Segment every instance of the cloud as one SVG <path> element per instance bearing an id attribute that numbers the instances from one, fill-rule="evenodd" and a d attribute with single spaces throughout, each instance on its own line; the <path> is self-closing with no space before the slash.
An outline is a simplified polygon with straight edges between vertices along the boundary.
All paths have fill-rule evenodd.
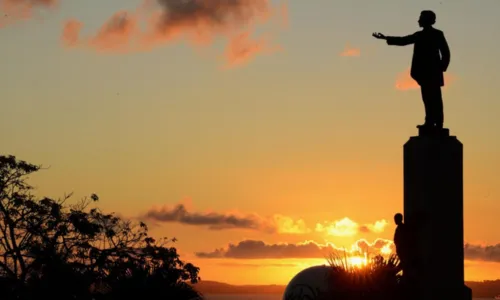
<path id="1" fill-rule="evenodd" d="M 71 47 L 73 47 L 77 45 L 79 41 L 79 37 L 81 29 L 83 25 L 82 23 L 77 20 L 70 20 L 66 22 L 64 26 L 62 36 L 63 34 L 63 40 L 66 46 Z"/>
<path id="2" fill-rule="evenodd" d="M 133 50 L 133 43 L 137 33 L 139 32 L 138 24 L 140 11 L 133 12 L 123 11 L 118 11 L 107 20 L 103 26 L 99 29 L 97 33 L 92 36 L 86 37 L 81 37 L 81 31 L 85 25 L 82 22 L 74 19 L 69 20 L 65 22 L 61 38 L 64 46 L 69 47 L 88 47 L 100 52 L 125 53 Z"/>
<path id="3" fill-rule="evenodd" d="M 343 218 L 343 219 L 331 222 L 325 222 L 322 224 L 320 223 L 316 224 L 315 230 L 318 232 L 324 232 L 329 235 L 336 236 L 340 237 L 353 236 L 359 233 L 379 233 L 383 232 L 388 224 L 389 223 L 385 220 L 376 221 L 376 222 L 372 224 L 367 224 L 361 225 L 355 222 L 347 217 Z"/>
<path id="4" fill-rule="evenodd" d="M 352 47 L 348 44 L 347 44 L 344 50 L 340 54 L 340 56 L 347 57 L 356 57 L 360 56 L 360 52 L 361 52 L 359 48 L 356 48 Z"/>
<path id="5" fill-rule="evenodd" d="M 500 263 L 500 243 L 493 245 L 473 245 L 467 243 L 464 247 L 464 255 L 466 260 L 480 261 L 495 262 Z"/>
<path id="6" fill-rule="evenodd" d="M 210 252 L 198 252 L 194 254 L 201 258 L 222 258 L 245 259 L 278 259 L 293 258 L 298 259 L 322 258 L 327 257 L 331 254 L 356 253 L 367 253 L 373 255 L 380 253 L 385 253 L 394 252 L 394 247 L 392 241 L 383 239 L 378 239 L 371 243 L 364 240 L 359 240 L 348 249 L 336 247 L 333 243 L 320 244 L 313 241 L 307 241 L 302 243 L 292 244 L 288 243 L 268 244 L 262 241 L 254 240 L 245 240 L 235 244 L 230 243 L 227 248 L 220 248 Z"/>
<path id="7" fill-rule="evenodd" d="M 277 214 L 273 216 L 273 223 L 276 224 L 277 231 L 278 233 L 289 234 L 298 234 L 309 233 L 311 230 L 306 226 L 305 222 L 301 219 L 295 220 L 290 217 L 285 216 Z"/>
<path id="8" fill-rule="evenodd" d="M 376 221 L 376 222 L 372 224 L 368 224 L 362 225 L 359 227 L 360 232 L 364 232 L 381 233 L 384 231 L 388 224 L 388 223 L 386 220 L 382 219 L 383 220 Z"/>
<path id="9" fill-rule="evenodd" d="M 59 1 L 55 0 L 0 0 L 0 28 L 10 24 L 17 21 L 31 19 L 36 9 L 52 9 L 56 7 Z"/>
<path id="10" fill-rule="evenodd" d="M 414 89 L 419 89 L 420 87 L 416 81 L 411 77 L 410 73 L 410 69 L 408 68 L 407 70 L 401 73 L 397 76 L 395 85 L 396 89 L 404 91 Z M 444 76 L 445 88 L 450 84 L 456 80 L 455 76 L 445 71 Z"/>
<path id="11" fill-rule="evenodd" d="M 278 19 L 283 27 L 287 27 L 289 24 L 289 15 L 288 6 L 286 2 L 282 2 L 280 5 L 278 12 L 279 17 Z"/>
<path id="12" fill-rule="evenodd" d="M 174 206 L 153 207 L 140 217 L 147 219 L 154 222 L 175 222 L 187 225 L 198 226 L 204 226 L 211 230 L 219 230 L 242 229 L 260 231 L 267 233 L 292 234 L 304 234 L 312 232 L 304 220 L 278 214 L 266 217 L 253 213 L 244 214 L 239 212 L 195 212 L 187 208 L 185 204 L 180 203 Z M 359 232 L 364 233 L 379 233 L 383 232 L 388 223 L 384 219 L 371 224 L 360 225 L 346 217 L 340 220 L 330 222 L 318 223 L 315 229 L 316 232 L 324 232 L 330 235 L 337 236 L 353 236 Z"/>
<path id="13" fill-rule="evenodd" d="M 236 268 L 245 267 L 261 268 L 268 267 L 297 267 L 301 264 L 289 263 L 244 263 L 226 262 L 222 262 L 217 264 L 218 265 L 228 267 L 238 267 Z"/>
<path id="14" fill-rule="evenodd" d="M 226 66 L 242 65 L 256 55 L 265 52 L 271 52 L 266 39 L 250 39 L 250 34 L 258 24 L 265 23 L 272 17 L 286 18 L 284 4 L 280 8 L 276 8 L 271 5 L 270 0 L 191 0 L 187 1 L 171 0 L 156 0 L 156 4 L 151 2 L 145 2 L 133 12 L 121 11 L 116 13 L 100 28 L 96 34 L 85 37 L 81 36 L 82 23 L 76 20 L 69 20 L 65 23 L 61 39 L 64 45 L 68 47 L 82 47 L 101 52 L 121 53 L 141 51 L 148 51 L 156 47 L 166 45 L 175 41 L 186 40 L 194 47 L 211 45 L 216 38 L 224 38 L 227 42 L 225 53 Z M 141 29 L 141 24 L 145 24 L 145 30 Z"/>
<path id="15" fill-rule="evenodd" d="M 376 239 L 372 244 L 364 239 L 360 239 L 347 249 L 338 247 L 331 243 L 322 244 L 311 241 L 296 244 L 290 243 L 283 243 L 267 244 L 263 241 L 255 240 L 245 240 L 235 244 L 231 243 L 225 248 L 219 248 L 209 252 L 198 252 L 194 254 L 200 258 L 220 258 L 243 259 L 308 259 L 328 257 L 331 253 L 341 254 L 345 253 L 358 254 L 366 253 L 370 255 L 395 253 L 395 248 L 394 244 L 391 240 L 381 239 Z M 475 245 L 466 243 L 464 247 L 465 260 L 470 261 L 480 261 L 500 263 L 500 244 L 490 245 Z"/>
<path id="16" fill-rule="evenodd" d="M 179 204 L 172 208 L 165 207 L 158 209 L 151 209 L 146 214 L 146 218 L 162 222 L 176 222 L 188 225 L 193 225 L 208 226 L 209 229 L 215 230 L 232 229 L 236 228 L 258 230 L 270 230 L 270 228 L 266 228 L 265 224 L 263 224 L 263 220 L 258 216 L 249 214 L 245 216 L 233 214 L 224 214 L 212 212 L 203 213 L 189 212 L 183 204 Z"/>
<path id="17" fill-rule="evenodd" d="M 300 219 L 296 220 L 290 217 L 277 214 L 269 218 L 264 218 L 256 214 L 227 213 L 207 212 L 202 213 L 198 212 L 190 212 L 184 204 L 178 204 L 173 207 L 152 208 L 146 213 L 144 217 L 150 220 L 161 222 L 175 222 L 188 225 L 199 226 L 205 226 L 212 230 L 242 229 L 255 230 L 270 233 L 295 234 L 301 234 L 310 232 L 304 221 Z"/>
<path id="18" fill-rule="evenodd" d="M 281 49 L 278 47 L 269 45 L 269 41 L 265 38 L 255 39 L 250 38 L 251 32 L 243 32 L 231 38 L 227 44 L 224 52 L 225 64 L 225 68 L 230 68 L 247 64 L 254 57 L 258 54 L 263 53 L 272 53 Z"/>

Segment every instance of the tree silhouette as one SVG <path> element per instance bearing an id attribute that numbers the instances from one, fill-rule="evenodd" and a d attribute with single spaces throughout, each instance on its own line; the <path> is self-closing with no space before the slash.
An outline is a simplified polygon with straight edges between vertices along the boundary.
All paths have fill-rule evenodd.
<path id="1" fill-rule="evenodd" d="M 165 245 L 172 240 L 162 239 L 157 241 L 148 235 L 148 229 L 145 223 L 135 224 L 111 214 L 106 214 L 93 205 L 98 201 L 98 196 L 94 194 L 73 204 L 67 204 L 70 195 L 58 200 L 47 198 L 37 199 L 32 193 L 33 187 L 27 183 L 28 176 L 42 168 L 17 159 L 13 156 L 0 156 L 0 293 L 11 299 L 30 299 L 47 297 L 55 299 L 129 299 L 133 295 L 151 295 L 155 290 L 155 296 L 160 295 L 182 300 L 200 296 L 188 283 L 197 283 L 199 268 L 181 260 L 175 248 Z"/>

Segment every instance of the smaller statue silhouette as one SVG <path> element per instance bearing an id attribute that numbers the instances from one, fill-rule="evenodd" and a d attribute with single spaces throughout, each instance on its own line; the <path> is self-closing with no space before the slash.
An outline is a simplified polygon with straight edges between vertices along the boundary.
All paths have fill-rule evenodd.
<path id="1" fill-rule="evenodd" d="M 394 242 L 396 249 L 396 253 L 398 256 L 402 267 L 404 272 L 408 264 L 409 257 L 408 253 L 409 247 L 409 234 L 407 226 L 403 222 L 403 216 L 401 213 L 397 213 L 394 217 L 395 224 L 397 225 L 394 236 Z"/>
<path id="2" fill-rule="evenodd" d="M 433 27 L 436 21 L 436 14 L 428 9 L 421 12 L 418 22 L 422 30 L 403 37 L 398 37 L 386 36 L 380 33 L 373 33 L 374 38 L 386 40 L 388 45 L 404 46 L 414 44 L 414 47 L 411 70 L 411 77 L 421 86 L 421 93 L 425 109 L 425 123 L 417 126 L 418 128 L 425 127 L 436 127 L 442 130 L 444 121 L 443 104 L 441 89 L 444 84 L 444 79 L 443 72 L 446 72 L 450 62 L 450 50 L 443 32 Z"/>

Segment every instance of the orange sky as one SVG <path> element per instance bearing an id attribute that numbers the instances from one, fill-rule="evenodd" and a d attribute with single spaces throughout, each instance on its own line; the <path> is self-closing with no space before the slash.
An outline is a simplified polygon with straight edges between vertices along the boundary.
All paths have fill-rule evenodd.
<path id="1" fill-rule="evenodd" d="M 0 0 L 0 34 L 2 59 L 0 129 L 2 153 L 15 155 L 20 159 L 50 167 L 31 178 L 40 195 L 58 197 L 73 191 L 76 199 L 96 192 L 100 197 L 100 207 L 126 217 L 143 219 L 152 226 L 153 235 L 175 237 L 183 258 L 201 267 L 201 278 L 239 284 L 285 283 L 306 266 L 326 262 L 324 256 L 335 247 L 351 249 L 356 242 L 371 252 L 389 248 L 395 227 L 391 217 L 403 209 L 402 147 L 423 120 L 423 109 L 418 88 L 408 74 L 412 47 L 390 47 L 370 36 L 375 30 L 392 36 L 416 32 L 419 11 L 432 8 L 438 15 L 436 26 L 444 31 L 451 48 L 451 64 L 445 76 L 445 126 L 464 143 L 464 181 L 466 261 L 466 280 L 500 279 L 499 185 L 500 153 L 499 101 L 494 100 L 499 93 L 500 41 L 490 37 L 498 35 L 500 2 L 496 0 L 473 1 L 389 0 L 302 1 L 260 0 L 193 2 L 186 9 L 169 0 L 78 1 L 70 0 Z"/>

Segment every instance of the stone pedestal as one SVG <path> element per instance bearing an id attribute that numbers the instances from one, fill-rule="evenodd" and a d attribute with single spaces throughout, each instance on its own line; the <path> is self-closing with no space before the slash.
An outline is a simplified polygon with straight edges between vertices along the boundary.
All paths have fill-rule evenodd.
<path id="1" fill-rule="evenodd" d="M 452 299 L 466 299 L 466 289 L 464 285 L 464 249 L 463 226 L 463 144 L 454 136 L 449 136 L 449 129 L 419 129 L 419 136 L 411 137 L 404 147 L 404 221 L 414 236 L 414 246 L 410 254 L 413 262 L 404 276 L 414 287 L 412 293 L 416 298 L 426 300 L 447 298 Z"/>

